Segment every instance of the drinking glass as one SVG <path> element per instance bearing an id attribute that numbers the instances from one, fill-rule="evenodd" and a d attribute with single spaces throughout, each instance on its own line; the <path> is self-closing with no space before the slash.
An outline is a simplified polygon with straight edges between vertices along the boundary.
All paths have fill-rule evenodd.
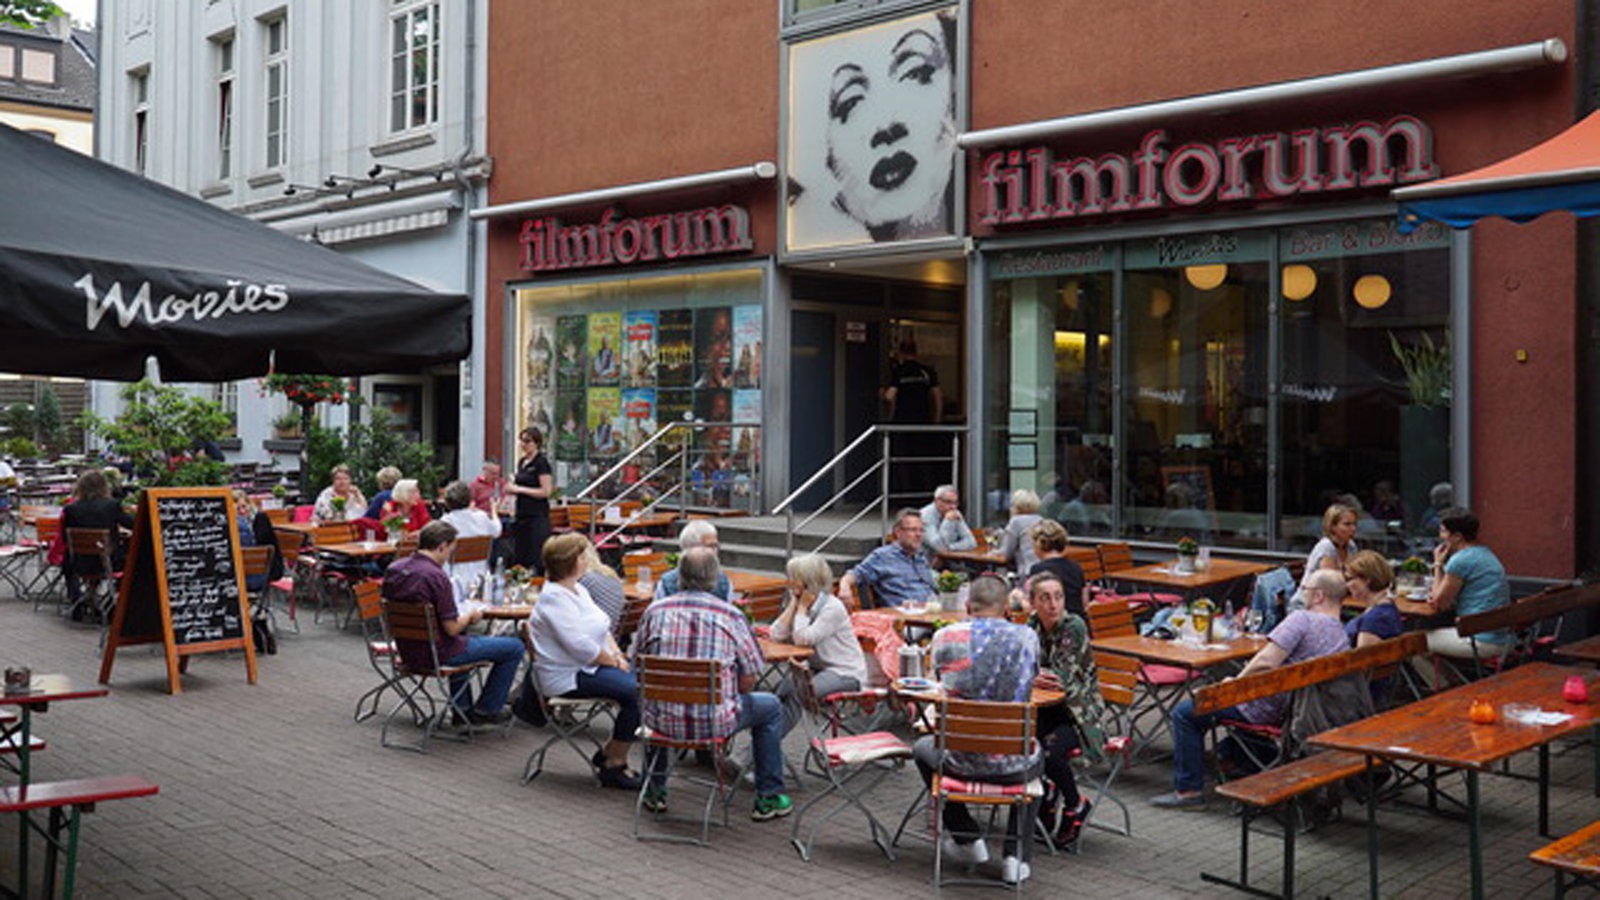
<path id="1" fill-rule="evenodd" d="M 1261 609 L 1251 608 L 1245 612 L 1245 617 L 1244 622 L 1246 630 L 1251 633 L 1258 633 L 1264 624 L 1264 613 Z"/>
<path id="2" fill-rule="evenodd" d="M 1202 640 L 1208 635 L 1211 618 L 1211 613 L 1207 611 L 1198 611 L 1190 613 L 1196 633 Z"/>

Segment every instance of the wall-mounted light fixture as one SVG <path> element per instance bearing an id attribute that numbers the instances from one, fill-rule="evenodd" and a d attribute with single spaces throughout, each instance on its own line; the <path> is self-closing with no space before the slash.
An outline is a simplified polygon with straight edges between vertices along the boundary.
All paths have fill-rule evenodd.
<path id="1" fill-rule="evenodd" d="M 1197 289 L 1207 291 L 1217 288 L 1225 281 L 1228 273 L 1228 268 L 1226 264 L 1210 264 L 1206 265 L 1187 266 L 1184 270 L 1186 280 Z"/>
<path id="2" fill-rule="evenodd" d="M 436 182 L 442 182 L 446 172 L 442 169 L 434 170 L 414 170 L 388 164 L 375 163 L 368 171 L 367 175 L 369 179 L 378 179 L 383 173 L 392 173 L 398 176 L 413 177 L 417 178 L 430 177 Z M 392 190 L 397 178 L 391 178 L 387 180 Z"/>
<path id="3" fill-rule="evenodd" d="M 1366 309 L 1379 309 L 1388 303 L 1392 295 L 1392 288 L 1388 279 L 1381 275 L 1366 275 L 1359 278 L 1353 286 L 1352 291 L 1354 298 L 1359 305 Z"/>
<path id="4" fill-rule="evenodd" d="M 1283 267 L 1281 273 L 1281 292 L 1284 297 L 1292 301 L 1303 301 L 1315 292 L 1318 282 L 1316 272 L 1312 267 L 1302 264 L 1291 264 Z"/>
<path id="5" fill-rule="evenodd" d="M 348 198 L 354 188 L 342 189 L 331 189 L 327 187 L 307 185 L 295 183 L 288 183 L 282 192 L 284 196 L 294 196 L 304 193 L 309 193 L 315 198 L 330 195 L 343 195 Z"/>

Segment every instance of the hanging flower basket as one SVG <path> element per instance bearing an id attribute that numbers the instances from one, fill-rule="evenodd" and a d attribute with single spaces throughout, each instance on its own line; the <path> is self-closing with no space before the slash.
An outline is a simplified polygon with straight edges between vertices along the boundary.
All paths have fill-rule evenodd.
<path id="1" fill-rule="evenodd" d="M 336 405 L 343 404 L 351 393 L 351 383 L 345 378 L 328 375 L 295 375 L 272 373 L 261 380 L 260 385 L 263 393 L 281 393 L 291 402 L 306 408 L 324 402 Z"/>

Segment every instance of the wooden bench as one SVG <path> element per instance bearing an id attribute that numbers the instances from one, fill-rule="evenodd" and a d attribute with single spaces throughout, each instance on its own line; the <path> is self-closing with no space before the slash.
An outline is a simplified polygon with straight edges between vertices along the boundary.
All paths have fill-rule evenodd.
<path id="1" fill-rule="evenodd" d="M 22 884 L 27 881 L 27 834 L 30 829 L 40 834 L 46 841 L 45 869 L 42 887 L 42 896 L 53 896 L 58 853 L 64 848 L 66 854 L 62 895 L 69 898 L 73 893 L 81 814 L 94 811 L 98 803 L 155 795 L 160 791 L 157 785 L 137 775 L 118 775 L 0 787 L 0 814 L 24 813 L 49 810 L 49 820 L 43 827 L 27 818 L 23 822 L 18 867 Z"/>
<path id="2" fill-rule="evenodd" d="M 1573 611 L 1600 605 L 1600 585 L 1559 585 L 1506 605 L 1475 614 L 1458 617 L 1455 628 L 1462 637 L 1472 639 L 1481 634 L 1502 630 L 1511 632 L 1519 638 L 1507 644 L 1498 655 L 1485 660 L 1479 654 L 1478 642 L 1473 639 L 1474 669 L 1480 676 L 1485 668 L 1504 669 L 1523 661 L 1532 644 L 1519 639 L 1542 621 L 1559 617 Z"/>
<path id="3" fill-rule="evenodd" d="M 1528 859 L 1534 863 L 1555 869 L 1554 893 L 1557 900 L 1564 897 L 1568 889 L 1575 887 L 1600 887 L 1600 820 L 1530 853 Z"/>
<path id="4" fill-rule="evenodd" d="M 1218 786 L 1216 794 L 1243 804 L 1241 817 L 1240 862 L 1238 881 L 1202 871 L 1202 881 L 1228 886 L 1258 896 L 1294 897 L 1294 844 L 1298 826 L 1292 812 L 1281 819 L 1283 846 L 1282 894 L 1274 895 L 1249 884 L 1249 835 L 1252 821 L 1261 815 L 1323 787 L 1331 785 L 1366 771 L 1366 760 L 1362 755 L 1325 751 Z M 1427 650 L 1426 635 L 1421 632 L 1411 632 L 1368 647 L 1337 653 L 1200 688 L 1195 693 L 1195 714 L 1206 715 L 1250 701 L 1326 683 L 1356 672 L 1368 672 L 1400 663 Z"/>

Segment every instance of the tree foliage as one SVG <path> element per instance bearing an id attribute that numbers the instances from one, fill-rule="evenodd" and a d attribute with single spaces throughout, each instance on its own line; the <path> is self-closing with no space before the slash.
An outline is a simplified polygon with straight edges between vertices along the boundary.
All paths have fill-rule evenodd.
<path id="1" fill-rule="evenodd" d="M 386 466 L 395 466 L 407 477 L 416 479 L 425 498 L 434 496 L 443 476 L 442 470 L 434 461 L 433 448 L 427 444 L 410 442 L 393 430 L 389 411 L 376 407 L 368 407 L 368 421 L 351 424 L 345 433 L 313 425 L 307 446 L 307 479 L 305 496 L 313 498 L 330 483 L 332 467 L 342 462 L 350 467 L 353 480 L 369 499 L 377 491 L 376 472 Z"/>
<path id="2" fill-rule="evenodd" d="M 159 485 L 178 484 L 226 484 L 229 467 L 215 461 L 191 458 L 191 450 L 198 442 L 215 442 L 230 424 L 228 415 L 216 401 L 193 396 L 175 387 L 156 385 L 147 380 L 125 386 L 121 392 L 123 409 L 113 421 L 90 413 L 85 415 L 85 429 L 109 442 L 116 453 L 129 458 L 141 480 Z"/>
<path id="3" fill-rule="evenodd" d="M 48 0 L 0 0 L 0 23 L 25 28 L 31 28 L 65 14 L 64 10 L 55 3 Z"/>

